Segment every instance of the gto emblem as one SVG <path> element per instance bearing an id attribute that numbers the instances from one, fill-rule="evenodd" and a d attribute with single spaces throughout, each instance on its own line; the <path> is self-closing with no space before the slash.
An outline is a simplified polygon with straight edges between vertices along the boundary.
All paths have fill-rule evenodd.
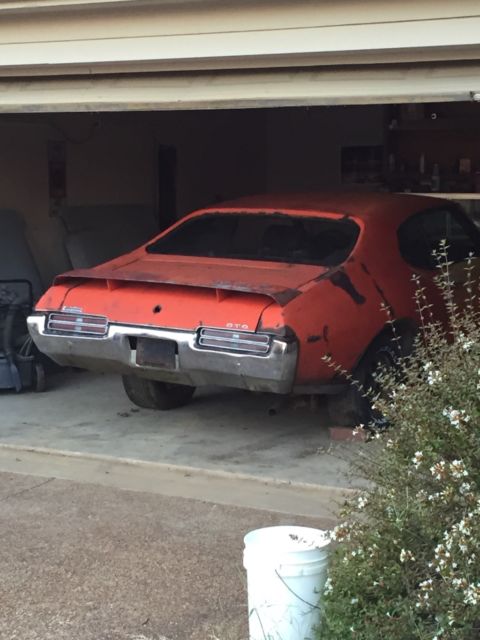
<path id="1" fill-rule="evenodd" d="M 79 307 L 77 307 L 63 306 L 61 310 L 64 312 L 71 313 L 83 313 L 83 309 Z"/>
<path id="2" fill-rule="evenodd" d="M 226 323 L 226 327 L 232 329 L 237 329 L 248 330 L 249 328 L 248 324 L 234 323 L 228 322 L 230 323 Z"/>

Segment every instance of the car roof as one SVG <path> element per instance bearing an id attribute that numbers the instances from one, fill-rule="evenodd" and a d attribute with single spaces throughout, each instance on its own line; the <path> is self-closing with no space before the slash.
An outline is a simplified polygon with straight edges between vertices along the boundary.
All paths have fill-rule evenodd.
<path id="1" fill-rule="evenodd" d="M 339 192 L 324 192 L 264 194 L 245 197 L 212 205 L 202 211 L 216 211 L 238 209 L 244 210 L 311 211 L 315 213 L 336 213 L 365 219 L 384 215 L 388 212 L 388 217 L 400 219 L 407 217 L 415 212 L 452 203 L 445 199 L 420 195 L 396 193 L 355 192 L 351 191 Z"/>

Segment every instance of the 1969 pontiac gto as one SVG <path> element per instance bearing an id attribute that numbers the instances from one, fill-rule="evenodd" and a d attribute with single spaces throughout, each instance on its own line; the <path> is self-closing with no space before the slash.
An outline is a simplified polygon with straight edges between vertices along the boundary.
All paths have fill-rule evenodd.
<path id="1" fill-rule="evenodd" d="M 94 268 L 60 274 L 38 303 L 28 322 L 30 333 L 38 348 L 60 364 L 121 373 L 126 393 L 135 404 L 147 408 L 170 409 L 188 402 L 198 385 L 215 384 L 280 394 L 332 394 L 331 407 L 338 421 L 364 420 L 369 403 L 324 361 L 326 354 L 368 386 L 379 363 L 389 364 L 395 356 L 384 307 L 388 308 L 395 321 L 401 349 L 408 349 L 418 322 L 414 304 L 412 274 L 420 274 L 434 301 L 438 299 L 433 282 L 435 271 L 431 253 L 442 238 L 448 238 L 452 261 L 462 262 L 470 252 L 480 256 L 480 234 L 466 216 L 448 200 L 403 194 L 322 193 L 249 197 L 213 206 L 190 214 L 137 250 Z"/>

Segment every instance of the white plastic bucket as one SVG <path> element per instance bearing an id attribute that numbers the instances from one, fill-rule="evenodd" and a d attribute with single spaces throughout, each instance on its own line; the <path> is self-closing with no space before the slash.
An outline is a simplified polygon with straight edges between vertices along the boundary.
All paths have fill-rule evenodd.
<path id="1" fill-rule="evenodd" d="M 314 629 L 320 622 L 319 600 L 325 584 L 326 578 L 330 539 L 326 531 L 300 526 L 273 526 L 252 531 L 245 536 L 244 565 L 247 572 L 249 624 L 249 640 L 314 640 Z"/>

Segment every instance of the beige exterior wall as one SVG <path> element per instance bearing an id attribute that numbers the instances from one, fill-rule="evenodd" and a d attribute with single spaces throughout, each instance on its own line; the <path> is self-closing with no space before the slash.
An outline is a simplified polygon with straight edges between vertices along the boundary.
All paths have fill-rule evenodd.
<path id="1" fill-rule="evenodd" d="M 4 0 L 0 5 L 0 74 L 13 76 L 38 74 L 93 73 L 157 70 L 183 70 L 347 64 L 464 59 L 479 59 L 480 10 L 477 0 L 401 0 L 369 0 L 363 3 L 356 0 L 288 0 L 239 2 L 214 0 L 167 2 L 143 2 L 136 0 L 99 1 L 79 0 Z"/>
<path id="2" fill-rule="evenodd" d="M 0 112 L 27 112 L 168 110 L 342 104 L 368 104 L 409 101 L 452 101 L 480 99 L 480 8 L 478 0 L 365 0 L 249 0 L 241 3 L 228 0 L 45 0 L 0 0 Z"/>

